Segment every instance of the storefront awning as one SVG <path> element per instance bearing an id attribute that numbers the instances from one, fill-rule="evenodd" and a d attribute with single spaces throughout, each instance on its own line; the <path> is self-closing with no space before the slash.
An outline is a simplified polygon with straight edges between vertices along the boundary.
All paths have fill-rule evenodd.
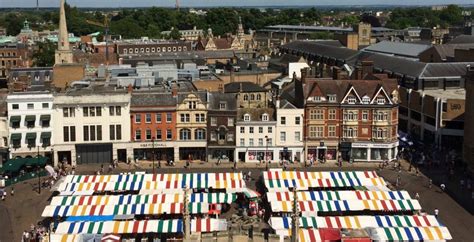
<path id="1" fill-rule="evenodd" d="M 20 122 L 21 120 L 21 116 L 11 116 L 10 118 L 10 122 Z"/>
<path id="2" fill-rule="evenodd" d="M 15 133 L 11 134 L 11 140 L 21 140 L 22 134 L 20 133 Z"/>
<path id="3" fill-rule="evenodd" d="M 41 167 L 46 165 L 48 158 L 41 156 L 37 156 L 39 157 L 29 158 L 25 158 L 26 160 L 25 165 L 28 166 L 39 166 Z"/>
<path id="4" fill-rule="evenodd" d="M 43 121 L 50 120 L 51 119 L 51 115 L 47 114 L 48 115 L 42 115 L 40 116 L 40 120 Z"/>
<path id="5" fill-rule="evenodd" d="M 41 134 L 41 138 L 50 138 L 51 136 L 51 132 L 42 132 Z"/>
<path id="6" fill-rule="evenodd" d="M 36 133 L 27 133 L 26 135 L 26 139 L 36 139 L 36 135 L 37 137 Z"/>
<path id="7" fill-rule="evenodd" d="M 3 166 L 3 170 L 6 172 L 11 173 L 18 172 L 24 164 L 25 164 L 26 160 L 25 158 L 19 158 L 15 159 L 12 159 L 6 162 Z"/>
<path id="8" fill-rule="evenodd" d="M 34 115 L 28 115 L 25 117 L 25 121 L 29 122 L 30 121 L 35 121 L 36 120 L 36 116 Z"/>

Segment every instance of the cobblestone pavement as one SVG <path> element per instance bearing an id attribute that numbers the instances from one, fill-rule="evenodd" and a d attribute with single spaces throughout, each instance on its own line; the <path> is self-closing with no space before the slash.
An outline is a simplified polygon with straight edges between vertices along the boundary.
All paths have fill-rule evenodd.
<path id="1" fill-rule="evenodd" d="M 474 216 L 467 211 L 457 203 L 446 193 L 442 193 L 437 186 L 428 189 L 428 178 L 421 174 L 417 176 L 413 173 L 406 172 L 408 165 L 404 163 L 404 170 L 400 173 L 401 177 L 401 186 L 397 189 L 406 190 L 414 197 L 417 192 L 420 194 L 420 201 L 423 209 L 431 214 L 436 207 L 440 210 L 440 219 L 450 230 L 453 236 L 453 241 L 470 242 L 474 241 L 474 233 L 471 232 L 474 227 Z M 15 194 L 12 198 L 9 194 L 6 200 L 0 203 L 0 242 L 5 242 L 20 241 L 21 237 L 22 231 L 29 228 L 31 224 L 36 224 L 41 218 L 41 214 L 44 207 L 49 203 L 52 193 L 47 190 L 42 190 L 41 194 L 38 194 L 38 189 L 37 180 L 33 179 L 15 185 Z M 223 163 L 218 166 L 214 163 L 192 163 L 190 168 L 184 169 L 184 163 L 178 163 L 173 167 L 166 166 L 162 163 L 161 168 L 157 168 L 159 163 L 155 162 L 155 172 L 162 173 L 215 172 L 232 171 L 233 167 L 233 163 Z M 327 170 L 378 170 L 378 164 L 350 164 L 344 163 L 342 168 L 337 167 L 335 163 L 326 163 L 304 168 L 302 164 L 289 165 L 287 169 L 301 169 L 322 171 Z M 266 164 L 243 164 L 241 163 L 236 166 L 238 171 L 246 172 L 250 171 L 252 175 L 252 182 L 248 182 L 248 186 L 255 189 L 255 185 L 262 171 L 266 169 Z M 137 165 L 118 164 L 120 166 L 111 172 L 113 173 L 140 171 L 145 171 L 152 172 L 153 164 L 150 162 L 141 162 Z M 77 174 L 93 174 L 100 169 L 100 165 L 77 166 Z M 394 183 L 398 173 L 391 168 L 387 168 L 378 172 L 388 181 Z M 271 167 L 276 168 L 279 164 L 271 164 Z M 7 188 L 8 193 L 12 188 Z M 107 170 L 107 164 L 104 169 Z"/>

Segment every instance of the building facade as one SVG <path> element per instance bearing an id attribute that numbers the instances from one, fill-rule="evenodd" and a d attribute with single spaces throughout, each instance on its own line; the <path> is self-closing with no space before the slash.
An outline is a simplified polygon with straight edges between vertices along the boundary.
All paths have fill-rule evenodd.
<path id="1" fill-rule="evenodd" d="M 207 141 L 207 157 L 208 161 L 216 162 L 218 161 L 235 161 L 234 152 L 235 152 L 236 132 L 237 100 L 236 102 L 235 94 L 231 93 L 224 93 L 214 92 L 209 94 L 209 103 L 207 125 L 208 134 Z"/>
<path id="2" fill-rule="evenodd" d="M 77 164 L 96 163 L 106 163 L 115 160 L 126 161 L 133 158 L 132 149 L 130 142 L 130 94 L 124 91 L 114 91 L 106 92 L 104 91 L 86 92 L 86 90 L 71 91 L 57 94 L 54 99 L 53 115 L 54 148 L 54 153 L 55 161 L 66 162 L 73 165 Z"/>
<path id="3" fill-rule="evenodd" d="M 178 99 L 176 111 L 176 132 L 178 136 L 177 145 L 179 148 L 179 152 L 175 153 L 175 160 L 199 160 L 203 161 L 206 160 L 207 134 L 207 117 L 208 105 L 207 92 L 188 92 L 184 93 L 178 93 Z"/>
<path id="4" fill-rule="evenodd" d="M 185 41 L 165 41 L 143 40 L 138 41 L 132 41 L 117 43 L 116 48 L 118 55 L 158 55 L 161 53 L 173 52 L 171 53 L 191 51 L 192 49 L 191 42 Z"/>
<path id="5" fill-rule="evenodd" d="M 131 137 L 133 142 L 134 158 L 140 160 L 151 160 L 153 159 L 167 161 L 175 158 L 175 153 L 179 153 L 179 149 L 176 145 L 177 136 L 176 131 L 176 107 L 177 97 L 170 93 L 133 93 L 131 97 Z"/>
<path id="6" fill-rule="evenodd" d="M 308 160 L 337 160 L 340 156 L 343 160 L 364 161 L 378 161 L 394 159 L 396 155 L 398 143 L 397 139 L 398 113 L 398 93 L 396 80 L 391 79 L 379 80 L 334 80 L 314 79 L 306 81 L 305 92 L 305 148 Z"/>
<path id="7" fill-rule="evenodd" d="M 474 120 L 474 100 L 471 99 L 474 97 L 474 67 L 468 67 L 466 75 L 466 92 L 465 123 L 472 123 Z M 463 159 L 467 164 L 468 169 L 472 172 L 474 172 L 474 127 L 471 125 L 466 125 L 464 130 L 463 151 Z"/>
<path id="8" fill-rule="evenodd" d="M 297 108 L 296 106 L 285 99 L 281 100 L 277 99 L 275 103 L 276 109 L 276 132 L 277 138 L 275 142 L 276 147 L 278 150 L 278 159 L 295 162 L 303 161 L 304 156 L 303 151 L 304 146 L 303 139 L 303 132 L 304 110 L 303 108 Z"/>
<path id="9" fill-rule="evenodd" d="M 19 157 L 34 157 L 38 155 L 45 156 L 51 158 L 52 146 L 54 143 L 52 137 L 53 126 L 51 120 L 52 115 L 53 97 L 52 93 L 39 91 L 41 92 L 31 92 L 15 93 L 9 94 L 6 100 L 8 108 L 8 122 L 10 146 L 10 158 Z"/>

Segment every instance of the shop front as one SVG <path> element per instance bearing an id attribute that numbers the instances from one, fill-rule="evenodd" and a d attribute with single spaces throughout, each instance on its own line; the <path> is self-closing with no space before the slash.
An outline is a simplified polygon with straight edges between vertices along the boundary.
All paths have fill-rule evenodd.
<path id="1" fill-rule="evenodd" d="M 338 143 L 330 141 L 332 142 L 320 142 L 318 146 L 309 146 L 308 149 L 308 160 L 319 161 L 336 160 L 337 158 L 337 144 Z"/>
<path id="2" fill-rule="evenodd" d="M 179 150 L 179 159 L 182 160 L 196 160 L 205 161 L 206 159 L 206 148 L 204 147 L 180 147 Z"/>
<path id="3" fill-rule="evenodd" d="M 380 144 L 378 143 L 371 143 L 355 142 L 351 144 L 351 158 L 355 161 L 378 161 L 391 160 L 396 158 L 398 143 L 398 142 Z"/>
<path id="4" fill-rule="evenodd" d="M 215 162 L 219 161 L 224 162 L 233 162 L 234 160 L 234 156 L 235 148 L 233 147 L 208 147 L 208 161 L 211 162 Z"/>
<path id="5" fill-rule="evenodd" d="M 138 143 L 134 145 L 133 154 L 134 152 L 134 159 L 139 160 L 153 160 L 153 153 L 154 155 L 154 159 L 157 160 L 162 160 L 166 161 L 169 160 L 174 159 L 174 148 L 172 147 L 167 147 L 165 142 L 147 142 L 145 143 Z"/>
<path id="6" fill-rule="evenodd" d="M 262 162 L 267 160 L 272 162 L 276 162 L 279 161 L 274 159 L 276 158 L 275 153 L 279 151 L 275 148 L 261 149 L 256 149 L 236 148 L 236 153 L 238 161 L 243 162 Z"/>

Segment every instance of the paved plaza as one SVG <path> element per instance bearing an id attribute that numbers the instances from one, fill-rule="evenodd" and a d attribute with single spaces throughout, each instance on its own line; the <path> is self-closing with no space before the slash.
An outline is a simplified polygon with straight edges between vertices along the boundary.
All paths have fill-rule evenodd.
<path id="1" fill-rule="evenodd" d="M 394 185 L 399 173 L 402 182 L 397 189 L 408 191 L 413 198 L 419 192 L 421 206 L 427 213 L 432 214 L 435 208 L 439 209 L 439 218 L 442 223 L 449 228 L 454 241 L 474 241 L 474 235 L 471 230 L 474 226 L 474 216 L 467 211 L 452 199 L 448 194 L 444 193 L 436 186 L 428 189 L 429 179 L 422 175 L 417 176 L 413 173 L 408 173 L 406 163 L 402 172 L 398 172 L 391 169 L 386 169 L 379 171 L 379 175 Z M 41 214 L 44 208 L 50 201 L 52 194 L 50 191 L 43 189 L 38 195 L 38 181 L 34 179 L 15 185 L 15 196 L 8 195 L 5 201 L 0 203 L 0 242 L 7 241 L 20 241 L 22 232 L 30 228 L 30 224 L 36 224 L 41 218 Z M 222 164 L 218 166 L 213 163 L 195 163 L 188 169 L 184 169 L 182 164 L 178 164 L 174 167 L 163 166 L 160 168 L 156 168 L 156 172 L 161 173 L 216 172 L 231 171 L 233 168 L 233 164 Z M 378 170 L 375 164 L 359 164 L 355 165 L 345 164 L 341 169 L 333 164 L 318 164 L 316 167 L 304 168 L 309 171 L 330 171 L 341 170 L 345 171 L 356 170 Z M 250 171 L 253 179 L 246 183 L 248 187 L 255 189 L 256 182 L 261 174 L 266 168 L 265 164 L 238 164 L 237 170 L 246 173 Z M 135 167 L 122 164 L 112 172 L 117 173 L 135 170 L 146 170 L 151 172 L 152 167 L 151 163 L 142 163 Z M 100 169 L 100 165 L 90 165 L 86 167 L 77 167 L 78 174 L 93 174 L 96 170 Z M 287 169 L 296 169 L 298 170 L 303 169 L 300 164 L 291 166 Z M 274 168 L 278 164 L 272 164 Z M 10 191 L 11 187 L 6 190 Z"/>

